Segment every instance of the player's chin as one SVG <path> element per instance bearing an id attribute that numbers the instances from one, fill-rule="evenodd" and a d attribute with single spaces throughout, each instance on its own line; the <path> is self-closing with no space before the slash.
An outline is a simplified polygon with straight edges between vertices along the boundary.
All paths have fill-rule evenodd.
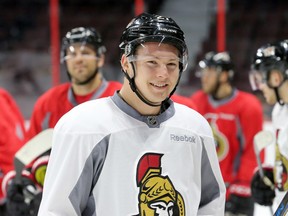
<path id="1" fill-rule="evenodd" d="M 155 96 L 155 94 L 152 98 L 151 96 L 151 102 L 155 104 L 159 104 L 163 102 L 169 95 L 170 94 L 162 94 Z"/>

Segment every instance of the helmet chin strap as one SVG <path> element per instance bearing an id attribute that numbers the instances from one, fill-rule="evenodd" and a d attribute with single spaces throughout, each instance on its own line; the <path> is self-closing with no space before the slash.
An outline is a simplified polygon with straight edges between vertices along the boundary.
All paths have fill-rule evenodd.
<path id="1" fill-rule="evenodd" d="M 217 97 L 217 93 L 220 87 L 219 74 L 217 77 L 217 82 L 215 87 L 211 93 L 212 97 L 216 100 L 220 99 L 218 98 Z"/>
<path id="2" fill-rule="evenodd" d="M 122 69 L 123 72 L 125 76 L 128 80 L 130 85 L 130 87 L 134 93 L 138 96 L 138 98 L 146 104 L 153 107 L 161 106 L 162 104 L 162 102 L 159 104 L 154 103 L 146 99 L 140 92 L 137 88 L 135 81 L 135 78 L 134 80 L 135 74 L 135 69 L 133 63 L 131 63 L 133 69 L 134 77 L 130 78 L 132 77 L 129 77 L 128 73 Z"/>
<path id="3" fill-rule="evenodd" d="M 280 87 L 275 87 L 273 88 L 276 96 L 277 102 L 282 106 L 285 104 L 281 98 L 280 97 L 278 89 Z"/>
<path id="4" fill-rule="evenodd" d="M 180 80 L 181 75 L 181 71 L 178 80 L 174 88 L 168 97 L 163 101 L 159 104 L 154 103 L 145 98 L 138 89 L 135 82 L 135 75 L 136 75 L 135 70 L 136 72 L 135 67 L 133 63 L 131 63 L 134 75 L 134 77 L 131 78 L 126 71 L 123 70 L 123 68 L 121 69 L 125 76 L 128 80 L 130 85 L 130 87 L 134 93 L 138 96 L 138 98 L 146 104 L 153 107 L 161 106 L 161 109 L 160 114 L 168 108 L 167 103 L 167 102 L 174 93 L 175 92 Z"/>
<path id="5" fill-rule="evenodd" d="M 279 89 L 287 79 L 288 78 L 284 78 L 283 80 L 278 87 L 269 87 L 275 90 L 274 91 L 276 96 L 277 101 L 281 106 L 285 105 L 285 104 L 281 98 L 280 99 Z"/>

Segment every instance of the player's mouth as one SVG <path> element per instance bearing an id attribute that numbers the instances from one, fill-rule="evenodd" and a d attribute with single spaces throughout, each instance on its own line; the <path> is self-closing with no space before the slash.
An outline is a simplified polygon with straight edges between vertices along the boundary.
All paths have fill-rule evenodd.
<path id="1" fill-rule="evenodd" d="M 150 83 L 152 86 L 160 89 L 164 88 L 168 86 L 168 84 L 160 84 Z"/>

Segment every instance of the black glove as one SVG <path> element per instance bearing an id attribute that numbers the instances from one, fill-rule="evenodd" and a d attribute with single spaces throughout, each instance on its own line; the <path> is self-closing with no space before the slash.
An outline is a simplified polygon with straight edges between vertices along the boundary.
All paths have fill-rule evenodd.
<path id="1" fill-rule="evenodd" d="M 37 216 L 38 214 L 39 209 L 42 197 L 42 192 L 38 193 L 37 195 L 35 195 L 33 200 L 31 201 L 30 206 L 30 215 L 33 216 Z"/>
<path id="2" fill-rule="evenodd" d="M 35 198 L 36 192 L 36 188 L 34 184 L 30 179 L 23 177 L 19 180 L 13 179 L 8 186 L 7 191 L 7 199 L 6 206 L 8 214 L 8 215 L 15 216 L 30 216 L 32 210 L 35 211 L 31 207 L 31 201 Z"/>
<path id="3" fill-rule="evenodd" d="M 29 214 L 29 206 L 26 202 L 25 204 L 25 200 L 23 192 L 23 185 L 19 182 L 12 180 L 7 190 L 7 196 L 6 209 L 9 216 L 28 216 Z"/>
<path id="4" fill-rule="evenodd" d="M 275 197 L 275 190 L 271 188 L 272 187 L 264 183 L 263 179 L 260 176 L 259 171 L 256 171 L 252 179 L 251 186 L 251 188 L 252 196 L 256 203 L 266 206 L 272 206 L 273 202 L 273 200 Z M 264 176 L 268 177 L 272 183 L 273 184 L 274 184 L 274 180 L 273 169 L 271 168 L 263 168 Z"/>
<path id="5" fill-rule="evenodd" d="M 225 215 L 234 215 L 253 216 L 254 210 L 254 202 L 252 198 L 253 197 L 243 197 L 238 195 L 232 194 L 231 194 L 226 202 L 225 207 Z"/>

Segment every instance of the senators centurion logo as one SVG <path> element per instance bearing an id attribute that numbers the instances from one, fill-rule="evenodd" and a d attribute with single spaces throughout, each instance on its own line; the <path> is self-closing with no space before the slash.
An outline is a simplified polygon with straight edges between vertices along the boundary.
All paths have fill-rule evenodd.
<path id="1" fill-rule="evenodd" d="M 136 216 L 185 216 L 185 207 L 183 199 L 181 195 L 175 188 L 169 177 L 162 175 L 161 160 L 163 154 L 151 153 L 145 153 L 140 159 L 137 166 L 137 180 L 136 178 L 138 189 L 139 187 L 138 204 L 139 214 Z"/>

